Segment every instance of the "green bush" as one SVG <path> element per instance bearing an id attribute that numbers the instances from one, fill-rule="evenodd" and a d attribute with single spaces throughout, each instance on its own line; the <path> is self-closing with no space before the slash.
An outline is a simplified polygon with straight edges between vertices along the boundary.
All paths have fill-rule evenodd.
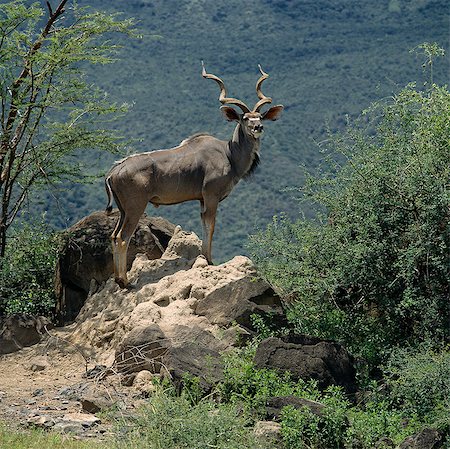
<path id="1" fill-rule="evenodd" d="M 450 417 L 448 413 L 450 406 L 450 350 L 437 351 L 428 346 L 418 349 L 399 349 L 394 352 L 388 362 L 383 368 L 383 372 L 388 394 L 387 398 L 392 406 L 403 411 L 405 416 L 415 416 L 421 421 L 435 427 L 450 430 Z"/>
<path id="2" fill-rule="evenodd" d="M 54 275 L 58 243 L 56 235 L 43 222 L 30 224 L 24 224 L 11 235 L 9 244 L 4 258 L 0 258 L 0 315 L 7 315 L 15 313 L 27 313 L 51 316 L 55 306 L 54 283 Z"/>
<path id="3" fill-rule="evenodd" d="M 345 447 L 345 439 L 348 429 L 348 423 L 347 414 L 350 409 L 350 405 L 339 388 L 335 387 L 331 387 L 321 393 L 318 393 L 316 400 L 320 401 L 324 406 L 321 416 L 316 415 L 307 408 L 296 409 L 291 406 L 283 407 L 282 414 L 282 431 L 283 441 L 286 449 L 306 449 L 310 448 L 325 449 L 332 448 L 337 449 Z"/>
<path id="4" fill-rule="evenodd" d="M 280 374 L 273 370 L 265 369 L 256 369 L 253 362 L 253 356 L 256 349 L 252 346 L 242 349 L 236 350 L 224 356 L 224 381 L 217 387 L 221 400 L 227 403 L 235 403 L 242 407 L 255 418 L 259 417 L 264 410 L 264 406 L 268 398 L 278 396 L 284 396 L 293 395 L 307 399 L 314 400 L 318 400 L 320 396 L 320 392 L 317 388 L 317 383 L 313 380 L 307 381 L 299 380 L 296 382 L 292 380 L 289 373 Z"/>
<path id="5" fill-rule="evenodd" d="M 347 412 L 347 417 L 349 421 L 349 425 L 344 438 L 346 448 L 353 449 L 372 449 L 377 442 L 384 438 L 389 438 L 395 445 L 399 444 L 406 438 L 412 435 L 424 427 L 424 424 L 419 422 L 415 417 L 406 418 L 402 411 L 390 408 L 384 401 L 368 401 L 364 406 L 351 408 Z"/>
<path id="6" fill-rule="evenodd" d="M 412 83 L 386 103 L 378 103 L 365 112 L 355 124 L 349 127 L 345 135 L 331 138 L 326 144 L 330 154 L 327 167 L 320 175 L 309 177 L 302 191 L 303 200 L 318 205 L 318 218 L 314 221 L 300 220 L 293 222 L 284 216 L 276 217 L 268 228 L 252 237 L 249 244 L 252 256 L 263 276 L 283 295 L 290 298 L 289 317 L 298 332 L 338 340 L 347 345 L 355 355 L 361 356 L 374 366 L 387 358 L 391 347 L 406 342 L 413 344 L 426 340 L 441 342 L 449 339 L 450 243 L 450 163 L 450 94 L 446 87 L 432 85 L 422 92 Z"/>
<path id="7" fill-rule="evenodd" d="M 122 448 L 129 448 L 144 447 L 150 449 L 210 448 L 237 449 L 246 448 L 251 449 L 264 448 L 261 442 L 257 442 L 248 426 L 249 422 L 242 416 L 239 416 L 237 410 L 233 405 L 217 404 L 210 399 L 204 399 L 196 404 L 192 404 L 190 395 L 183 393 L 178 397 L 161 389 L 150 398 L 145 406 L 141 409 L 137 418 L 129 423 L 129 427 L 122 427 L 123 438 L 118 439 L 117 447 Z"/>

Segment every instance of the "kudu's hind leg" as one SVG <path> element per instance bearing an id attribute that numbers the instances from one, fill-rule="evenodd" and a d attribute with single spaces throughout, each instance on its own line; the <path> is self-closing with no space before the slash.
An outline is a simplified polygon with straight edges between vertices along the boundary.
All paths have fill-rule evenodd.
<path id="1" fill-rule="evenodd" d="M 119 200 L 113 191 L 112 194 L 120 212 L 120 216 L 113 231 L 111 235 L 111 239 L 113 260 L 114 275 L 116 280 L 119 279 L 120 271 L 119 264 L 120 266 L 120 246 L 117 238 L 121 231 L 124 221 L 125 217 L 125 213 Z M 108 214 L 108 208 L 107 211 Z"/>
<path id="2" fill-rule="evenodd" d="M 115 273 L 115 279 L 121 288 L 128 286 L 127 269 L 127 253 L 130 242 L 141 216 L 145 210 L 146 204 L 134 210 L 132 215 L 125 214 L 122 224 L 115 238 L 115 243 L 114 241 L 117 256 L 115 260 L 115 265 L 118 269 Z"/>

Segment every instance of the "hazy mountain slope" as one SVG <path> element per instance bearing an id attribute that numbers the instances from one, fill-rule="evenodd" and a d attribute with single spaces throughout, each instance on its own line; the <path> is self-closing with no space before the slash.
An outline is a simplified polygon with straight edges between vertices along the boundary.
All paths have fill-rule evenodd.
<path id="1" fill-rule="evenodd" d="M 280 121 L 268 124 L 262 144 L 262 164 L 251 182 L 242 182 L 220 206 L 215 238 L 214 253 L 219 261 L 243 251 L 246 235 L 269 221 L 274 214 L 284 210 L 295 216 L 299 205 L 283 188 L 302 184 L 301 163 L 311 167 L 321 158 L 315 142 L 322 140 L 327 124 L 333 131 L 343 126 L 346 115 L 354 116 L 376 99 L 389 95 L 411 80 L 424 80 L 420 61 L 408 50 L 425 41 L 436 41 L 446 47 L 449 36 L 449 9 L 447 0 L 334 1 L 256 0 L 252 1 L 160 0 L 83 0 L 78 3 L 137 18 L 145 36 L 141 41 L 122 40 L 121 60 L 112 67 L 97 68 L 91 75 L 115 100 L 135 103 L 125 122 L 116 124 L 127 136 L 140 139 L 130 151 L 143 151 L 174 146 L 190 134 L 204 130 L 223 138 L 230 137 L 234 126 L 224 121 L 219 111 L 218 88 L 214 82 L 202 79 L 200 61 L 204 59 L 207 70 L 225 79 L 229 94 L 252 104 L 257 100 L 254 85 L 258 77 L 257 63 L 271 75 L 264 85 L 264 92 L 286 108 Z M 46 196 L 41 207 L 49 209 L 48 217 L 60 226 L 71 223 L 94 210 L 103 208 L 106 202 L 102 181 L 92 186 L 78 186 L 63 196 L 58 208 L 52 196 Z M 187 228 L 200 232 L 199 206 L 195 202 L 148 211 L 163 216 Z M 434 77 L 437 82 L 448 82 L 449 58 L 439 64 Z M 114 158 L 91 154 L 89 162 L 107 170 Z"/>

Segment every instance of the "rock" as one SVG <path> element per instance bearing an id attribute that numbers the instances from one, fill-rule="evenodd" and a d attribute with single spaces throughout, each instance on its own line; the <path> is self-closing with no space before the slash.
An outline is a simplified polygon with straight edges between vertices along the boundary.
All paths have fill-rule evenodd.
<path id="1" fill-rule="evenodd" d="M 132 385 L 136 380 L 137 373 L 147 371 L 152 374 L 170 378 L 177 386 L 181 386 L 186 374 L 200 378 L 200 387 L 206 392 L 222 379 L 221 354 L 251 335 L 251 314 L 256 313 L 278 315 L 282 312 L 280 299 L 276 296 L 270 286 L 258 277 L 256 269 L 251 260 L 243 256 L 238 256 L 224 264 L 216 266 L 207 265 L 203 256 L 199 255 L 202 243 L 195 234 L 184 232 L 178 227 L 160 259 L 150 260 L 145 257 L 137 256 L 128 274 L 131 285 L 129 289 L 122 289 L 110 278 L 102 289 L 88 298 L 80 312 L 69 336 L 69 341 L 98 363 L 113 367 L 109 371 L 121 374 L 121 385 Z"/>
<path id="2" fill-rule="evenodd" d="M 45 370 L 49 365 L 48 361 L 46 357 L 36 357 L 32 359 L 31 359 L 29 363 L 30 363 L 29 368 L 31 371 L 36 372 Z"/>
<path id="3" fill-rule="evenodd" d="M 45 333 L 45 329 L 51 329 L 53 326 L 47 318 L 39 316 L 35 316 L 24 314 L 15 314 L 5 318 L 0 318 L 0 355 L 17 351 L 25 347 L 33 345 L 39 342 Z"/>
<path id="4" fill-rule="evenodd" d="M 39 388 L 39 389 L 34 390 L 32 393 L 32 397 L 36 397 L 41 396 L 44 394 L 44 390 Z"/>
<path id="5" fill-rule="evenodd" d="M 81 423 L 59 421 L 57 422 L 56 422 L 52 429 L 52 430 L 60 433 L 69 434 L 82 435 L 84 429 Z"/>
<path id="6" fill-rule="evenodd" d="M 281 412 L 284 407 L 289 406 L 299 409 L 306 407 L 315 415 L 320 417 L 323 413 L 324 405 L 318 402 L 298 397 L 291 395 L 287 396 L 268 398 L 266 405 L 266 418 L 278 420 L 281 416 Z"/>
<path id="7" fill-rule="evenodd" d="M 164 334 L 160 327 L 155 325 L 143 326 L 133 329 L 125 338 L 119 346 L 116 354 L 114 367 L 119 373 L 127 374 L 146 371 L 152 374 L 160 374 L 173 380 L 176 385 L 180 386 L 186 373 L 200 378 L 202 388 L 206 390 L 222 379 L 219 350 L 225 349 L 223 343 L 210 332 L 195 325 L 189 326 L 173 324 L 165 328 Z"/>
<path id="8" fill-rule="evenodd" d="M 299 379 L 307 380 L 314 379 L 318 381 L 319 388 L 323 389 L 331 385 L 342 386 L 347 393 L 352 394 L 356 393 L 356 373 L 351 356 L 339 343 L 303 336 L 291 336 L 282 339 L 273 337 L 263 340 L 258 346 L 254 360 L 256 368 L 264 368 L 275 369 L 281 372 L 289 371 L 294 380 Z"/>
<path id="9" fill-rule="evenodd" d="M 253 282 L 248 282 L 248 278 L 245 277 L 236 279 L 214 290 L 199 301 L 195 311 L 197 315 L 204 316 L 212 323 L 222 326 L 229 325 L 235 322 L 248 328 L 252 327 L 250 316 L 255 313 L 263 313 L 270 309 L 273 312 L 282 313 L 280 300 L 266 282 L 256 276 L 256 271 Z"/>
<path id="10" fill-rule="evenodd" d="M 129 273 L 129 278 L 133 285 L 131 289 L 120 289 L 111 278 L 100 291 L 88 298 L 80 313 L 69 337 L 70 341 L 98 363 L 113 364 L 121 374 L 130 374 L 144 369 L 155 373 L 159 372 L 158 359 L 168 347 L 177 346 L 177 340 L 196 341 L 200 338 L 206 338 L 205 344 L 218 353 L 238 344 L 237 337 L 248 335 L 249 318 L 252 313 L 281 313 L 280 301 L 266 283 L 258 279 L 255 267 L 248 258 L 239 255 L 225 264 L 214 266 L 197 264 L 197 268 L 192 268 L 201 257 L 189 260 L 182 257 L 167 259 L 163 256 L 155 261 L 137 256 Z M 169 244 L 169 248 L 179 248 L 185 256 L 191 256 L 183 250 L 190 241 L 198 253 L 201 241 L 192 235 L 177 231 L 170 242 L 186 239 L 184 244 Z M 238 327 L 236 321 L 246 323 Z M 233 331 L 226 330 L 233 327 Z"/>
<path id="11" fill-rule="evenodd" d="M 92 385 L 86 382 L 82 382 L 77 384 L 61 388 L 58 392 L 58 395 L 66 398 L 70 400 L 75 400 L 79 401 L 83 394 L 88 394 L 91 386 Z"/>
<path id="12" fill-rule="evenodd" d="M 207 260 L 205 256 L 201 255 L 197 257 L 193 265 L 192 264 L 192 269 L 203 268 L 207 267 L 209 265 Z"/>
<path id="13" fill-rule="evenodd" d="M 176 347 L 171 347 L 163 357 L 163 364 L 164 368 L 161 372 L 162 377 L 167 377 L 174 383 L 177 388 L 181 388 L 184 383 L 185 374 L 199 378 L 199 386 L 203 392 L 207 393 L 211 390 L 213 386 L 223 380 L 223 367 L 219 352 L 207 347 L 198 345 L 192 342 L 185 342 L 184 344 Z"/>
<path id="14" fill-rule="evenodd" d="M 92 427 L 92 426 L 100 423 L 102 421 L 98 418 L 90 414 L 80 413 L 68 413 L 70 414 L 66 414 L 62 417 L 62 421 L 78 424 L 86 428 Z"/>
<path id="15" fill-rule="evenodd" d="M 279 447 L 278 444 L 281 444 L 282 439 L 281 428 L 281 424 L 276 422 L 270 421 L 258 421 L 255 425 L 253 431 L 256 438 L 262 442 L 271 444 L 274 447 Z"/>
<path id="16" fill-rule="evenodd" d="M 155 375 L 149 371 L 143 370 L 136 374 L 133 381 L 133 386 L 137 391 L 141 393 L 146 397 L 150 395 L 156 391 L 156 386 L 153 382 Z"/>
<path id="17" fill-rule="evenodd" d="M 82 376 L 83 378 L 100 380 L 104 378 L 108 374 L 109 368 L 104 365 L 95 365 L 94 367 L 86 371 Z"/>
<path id="18" fill-rule="evenodd" d="M 374 449 L 389 449 L 394 448 L 395 444 L 394 443 L 390 438 L 386 437 L 383 437 L 376 441 L 374 445 Z"/>
<path id="19" fill-rule="evenodd" d="M 194 233 L 183 231 L 180 226 L 176 226 L 171 239 L 162 257 L 165 259 L 171 259 L 182 258 L 188 260 L 196 259 L 202 253 L 202 243 Z"/>
<path id="20" fill-rule="evenodd" d="M 28 426 L 39 427 L 39 428 L 48 429 L 62 433 L 69 433 L 74 434 L 78 437 L 88 437 L 86 430 L 91 429 L 101 423 L 100 419 L 90 414 L 80 413 L 68 413 L 62 416 L 54 415 L 50 416 L 41 414 L 38 412 L 30 412 L 33 416 L 27 418 L 27 422 Z"/>
<path id="21" fill-rule="evenodd" d="M 117 371 L 122 374 L 129 374 L 145 370 L 154 373 L 159 373 L 161 368 L 161 357 L 167 351 L 169 343 L 158 325 L 153 324 L 148 326 L 139 326 L 130 331 L 117 348 L 116 353 L 114 366 Z"/>
<path id="22" fill-rule="evenodd" d="M 33 416 L 27 419 L 27 424 L 31 426 L 48 429 L 54 426 L 56 422 L 52 417 L 45 415 L 40 415 L 36 416 Z"/>
<path id="23" fill-rule="evenodd" d="M 443 447 L 442 435 L 437 429 L 426 428 L 421 431 L 405 439 L 398 447 L 400 449 L 438 449 Z"/>
<path id="24" fill-rule="evenodd" d="M 107 280 L 113 272 L 113 264 L 110 237 L 120 214 L 116 211 L 109 215 L 104 212 L 96 212 L 83 219 L 68 229 L 64 234 L 64 241 L 62 245 L 57 263 L 55 287 L 57 299 L 57 317 L 60 324 L 74 320 L 89 294 L 95 293 L 99 286 Z M 137 254 L 142 253 L 146 255 L 148 259 L 155 259 L 161 257 L 175 229 L 175 225 L 160 217 L 151 217 L 143 216 L 139 222 L 128 251 L 128 267 L 130 267 Z"/>
<path id="25" fill-rule="evenodd" d="M 106 390 L 102 388 L 98 387 L 96 383 L 92 383 L 87 385 L 80 394 L 78 394 L 76 398 L 81 404 L 82 411 L 93 414 L 102 411 L 110 409 L 116 406 L 122 406 L 122 402 L 119 396 L 116 392 Z"/>

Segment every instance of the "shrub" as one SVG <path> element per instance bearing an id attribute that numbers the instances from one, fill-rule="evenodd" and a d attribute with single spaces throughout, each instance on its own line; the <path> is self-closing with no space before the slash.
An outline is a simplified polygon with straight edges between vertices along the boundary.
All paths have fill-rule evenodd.
<path id="1" fill-rule="evenodd" d="M 0 259 L 0 314 L 24 313 L 37 314 L 51 316 L 55 307 L 54 284 L 54 273 L 56 261 L 58 244 L 56 235 L 43 222 L 30 224 L 24 224 L 13 233 L 4 258 Z"/>
<path id="2" fill-rule="evenodd" d="M 420 430 L 424 426 L 413 417 L 407 419 L 401 410 L 392 409 L 384 401 L 370 401 L 362 407 L 354 407 L 347 411 L 347 415 L 349 422 L 349 426 L 345 435 L 345 447 L 350 449 L 372 449 L 376 443 L 383 438 L 387 438 L 393 441 L 396 445 L 400 443 L 407 437 Z M 376 446 L 381 448 L 385 446 L 383 446 Z"/>
<path id="3" fill-rule="evenodd" d="M 256 419 L 264 410 L 264 406 L 268 398 L 278 396 L 295 395 L 306 399 L 317 400 L 320 396 L 317 384 L 314 380 L 307 381 L 299 380 L 295 383 L 288 372 L 280 374 L 273 370 L 267 369 L 258 369 L 254 366 L 253 359 L 255 348 L 250 346 L 246 348 L 234 351 L 224 356 L 224 381 L 219 385 L 218 389 L 222 401 L 238 404 L 242 407 L 251 415 Z"/>
<path id="4" fill-rule="evenodd" d="M 130 428 L 118 442 L 118 448 L 127 448 L 144 447 L 150 449 L 157 449 L 206 448 L 210 447 L 226 449 L 239 449 L 244 447 L 250 449 L 264 448 L 263 444 L 255 440 L 251 431 L 247 426 L 248 422 L 245 418 L 239 415 L 233 405 L 215 404 L 212 400 L 204 399 L 193 405 L 189 395 L 183 394 L 176 396 L 160 389 L 139 412 L 139 416 L 131 424 Z"/>
<path id="5" fill-rule="evenodd" d="M 429 346 L 425 346 L 418 349 L 397 349 L 383 368 L 388 395 L 391 406 L 402 410 L 405 416 L 415 416 L 422 421 L 432 426 L 450 430 L 450 419 L 448 412 L 450 405 L 450 353 L 448 349 L 437 351 Z"/>
<path id="6" fill-rule="evenodd" d="M 282 294 L 293 299 L 289 309 L 289 317 L 298 332 L 338 340 L 347 345 L 355 355 L 362 356 L 374 366 L 387 358 L 391 347 L 406 342 L 416 344 L 424 340 L 444 341 L 449 339 L 450 245 L 450 166 L 448 162 L 450 151 L 450 94 L 446 87 L 432 85 L 422 92 L 412 83 L 388 102 L 374 105 L 342 136 L 333 137 L 327 144 L 331 154 L 328 169 L 319 176 L 309 177 L 302 192 L 305 200 L 319 206 L 316 221 L 300 220 L 293 222 L 284 216 L 276 217 L 268 228 L 252 237 L 249 244 L 252 256 L 264 277 Z"/>

